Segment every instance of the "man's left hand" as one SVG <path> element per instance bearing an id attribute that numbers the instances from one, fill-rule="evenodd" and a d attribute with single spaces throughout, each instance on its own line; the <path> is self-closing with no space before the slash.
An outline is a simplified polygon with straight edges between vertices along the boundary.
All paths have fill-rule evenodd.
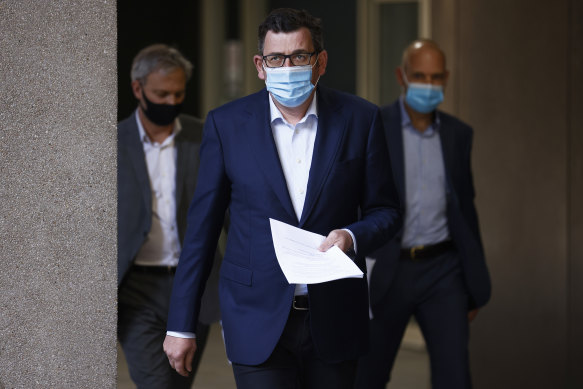
<path id="1" fill-rule="evenodd" d="M 353 247 L 353 243 L 351 235 L 347 231 L 343 230 L 332 230 L 329 234 L 319 247 L 319 251 L 326 251 L 334 245 L 340 248 L 343 252 L 347 252 L 351 248 Z"/>

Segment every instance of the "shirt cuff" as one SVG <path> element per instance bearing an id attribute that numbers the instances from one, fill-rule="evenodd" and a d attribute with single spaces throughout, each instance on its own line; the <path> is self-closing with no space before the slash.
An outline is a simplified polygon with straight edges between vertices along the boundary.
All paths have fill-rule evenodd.
<path id="1" fill-rule="evenodd" d="M 172 331 L 168 331 L 165 333 L 169 336 L 171 336 L 181 338 L 196 338 L 196 337 L 195 333 L 189 332 L 182 332 Z"/>
<path id="2" fill-rule="evenodd" d="M 348 232 L 350 235 L 352 239 L 353 243 L 353 248 L 355 255 L 357 252 L 357 243 L 354 234 L 348 229 L 344 228 L 343 230 Z"/>

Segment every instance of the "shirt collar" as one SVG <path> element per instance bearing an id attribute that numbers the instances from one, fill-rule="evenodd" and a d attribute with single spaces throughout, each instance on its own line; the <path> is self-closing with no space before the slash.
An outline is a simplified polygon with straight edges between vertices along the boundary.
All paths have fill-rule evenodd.
<path id="1" fill-rule="evenodd" d="M 273 98 L 269 92 L 270 116 L 270 123 L 272 124 L 278 120 L 281 120 L 285 125 L 291 126 L 284 118 L 280 111 L 277 107 L 273 101 Z M 298 123 L 298 124 L 302 123 L 306 121 L 308 117 L 313 116 L 316 118 L 318 117 L 317 106 L 317 92 L 314 92 L 314 96 L 310 105 L 305 115 Z"/>
<path id="2" fill-rule="evenodd" d="M 401 125 L 402 129 L 409 128 L 413 129 L 411 120 L 409 114 L 405 108 L 404 97 L 402 94 L 399 98 L 399 102 L 401 115 Z M 441 123 L 440 114 L 438 110 L 435 110 L 434 121 L 424 133 L 422 133 L 423 136 L 432 136 L 434 132 L 438 131 Z M 414 132 L 421 134 L 419 131 Z"/>
<path id="3" fill-rule="evenodd" d="M 135 114 L 137 124 L 140 138 L 141 142 L 144 144 L 153 145 L 152 141 L 146 133 L 140 118 L 139 113 L 137 108 Z M 182 130 L 182 126 L 180 121 L 178 117 L 174 120 L 173 130 L 170 136 L 164 141 L 162 145 L 165 145 L 172 141 L 177 134 Z"/>

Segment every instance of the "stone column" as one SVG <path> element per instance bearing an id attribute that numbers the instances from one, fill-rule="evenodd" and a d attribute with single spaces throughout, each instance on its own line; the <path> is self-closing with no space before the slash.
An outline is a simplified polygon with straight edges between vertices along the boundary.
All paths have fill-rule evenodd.
<path id="1" fill-rule="evenodd" d="M 116 42 L 116 2 L 112 0 L 59 0 L 43 1 L 21 0 L 0 0 L 0 324 L 0 388 L 114 388 L 116 373 Z"/>

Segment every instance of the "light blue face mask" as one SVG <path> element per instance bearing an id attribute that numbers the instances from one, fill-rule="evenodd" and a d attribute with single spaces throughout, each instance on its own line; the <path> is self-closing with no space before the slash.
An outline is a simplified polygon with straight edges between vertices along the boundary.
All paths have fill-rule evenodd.
<path id="1" fill-rule="evenodd" d="M 306 101 L 315 87 L 311 82 L 312 76 L 312 65 L 306 65 L 304 66 L 279 67 L 275 68 L 264 67 L 267 77 L 265 82 L 266 88 L 278 102 L 287 107 L 297 107 Z"/>
<path id="2" fill-rule="evenodd" d="M 421 113 L 429 113 L 436 109 L 439 104 L 444 100 L 443 85 L 436 85 L 420 83 L 409 83 L 403 71 L 403 78 L 408 87 L 405 98 L 406 103 L 414 110 Z"/>

